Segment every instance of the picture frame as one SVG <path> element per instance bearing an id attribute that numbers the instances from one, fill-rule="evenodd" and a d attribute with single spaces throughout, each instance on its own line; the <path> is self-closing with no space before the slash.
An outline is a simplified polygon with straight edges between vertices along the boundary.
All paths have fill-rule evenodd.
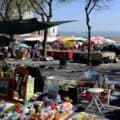
<path id="1" fill-rule="evenodd" d="M 26 99 L 27 85 L 29 72 L 27 68 L 28 67 L 23 66 L 19 66 L 15 68 L 14 73 L 14 81 L 13 90 L 14 88 L 13 93 L 13 97 L 12 98 L 13 100 L 18 102 L 25 103 Z"/>

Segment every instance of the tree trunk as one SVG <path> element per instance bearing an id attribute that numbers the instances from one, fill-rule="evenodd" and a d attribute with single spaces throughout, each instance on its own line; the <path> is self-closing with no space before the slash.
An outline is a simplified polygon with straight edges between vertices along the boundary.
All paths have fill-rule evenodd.
<path id="1" fill-rule="evenodd" d="M 88 38 L 89 42 L 88 47 L 88 65 L 91 66 L 91 28 L 92 27 L 88 26 Z"/>
<path id="2" fill-rule="evenodd" d="M 90 21 L 89 14 L 87 10 L 88 9 L 85 9 L 86 17 L 86 22 L 88 30 L 88 42 L 89 40 L 88 47 L 88 61 L 87 61 L 89 66 L 91 66 L 91 30 Z"/>
<path id="3" fill-rule="evenodd" d="M 47 54 L 47 48 L 46 50 L 47 44 L 47 37 L 48 29 L 46 29 L 44 30 L 44 34 L 43 47 L 43 57 L 46 58 Z"/>

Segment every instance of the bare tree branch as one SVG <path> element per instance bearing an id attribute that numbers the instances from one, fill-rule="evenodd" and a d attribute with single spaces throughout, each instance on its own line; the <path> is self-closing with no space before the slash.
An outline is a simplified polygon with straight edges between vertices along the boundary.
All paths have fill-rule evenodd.
<path id="1" fill-rule="evenodd" d="M 45 14 L 43 15 L 47 17 L 48 16 L 46 12 L 41 4 L 42 3 L 37 2 L 37 0 L 29 0 L 32 6 L 38 15 L 39 13 L 40 15 Z M 42 13 L 43 14 L 41 14 L 41 13 Z"/>
<path id="2" fill-rule="evenodd" d="M 88 12 L 89 15 L 95 7 L 97 3 L 96 0 L 91 7 Z"/>

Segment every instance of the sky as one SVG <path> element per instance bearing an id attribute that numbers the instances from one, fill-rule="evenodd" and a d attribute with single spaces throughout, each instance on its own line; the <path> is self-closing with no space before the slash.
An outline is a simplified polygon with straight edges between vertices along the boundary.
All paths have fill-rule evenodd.
<path id="1" fill-rule="evenodd" d="M 78 31 L 87 31 L 87 29 L 85 21 L 85 15 L 84 8 L 85 4 L 84 3 L 80 3 L 80 0 L 71 0 L 71 2 L 67 3 L 54 3 L 53 10 L 53 19 L 56 20 L 76 20 L 76 22 L 67 23 L 59 26 L 58 29 L 60 31 Z M 120 0 L 113 0 L 113 1 L 109 3 L 109 7 L 103 9 L 98 11 L 99 10 L 94 10 L 91 15 L 90 18 L 90 22 L 92 26 L 92 31 L 107 31 L 120 32 Z"/>

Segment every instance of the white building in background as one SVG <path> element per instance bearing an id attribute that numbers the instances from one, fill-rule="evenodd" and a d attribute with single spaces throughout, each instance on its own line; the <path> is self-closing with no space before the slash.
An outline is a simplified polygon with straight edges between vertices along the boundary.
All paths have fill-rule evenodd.
<path id="1" fill-rule="evenodd" d="M 58 29 L 57 28 L 59 27 L 55 26 L 48 29 L 48 35 L 58 35 Z"/>
<path id="2" fill-rule="evenodd" d="M 58 35 L 58 31 L 57 26 L 55 26 L 48 29 L 48 36 L 57 36 Z M 41 33 L 38 35 L 43 35 L 44 33 L 44 31 L 42 30 L 38 33 Z"/>
<path id="3" fill-rule="evenodd" d="M 52 27 L 51 26 L 48 30 L 48 36 L 57 36 L 58 34 L 58 27 L 56 26 Z M 39 30 L 39 35 L 43 35 L 44 33 L 44 31 L 42 29 L 40 32 Z"/>

